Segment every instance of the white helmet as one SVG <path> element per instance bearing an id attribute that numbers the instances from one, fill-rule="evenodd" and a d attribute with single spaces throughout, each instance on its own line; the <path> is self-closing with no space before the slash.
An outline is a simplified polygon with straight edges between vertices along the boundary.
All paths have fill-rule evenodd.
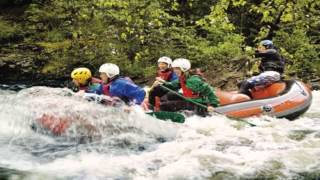
<path id="1" fill-rule="evenodd" d="M 169 68 L 170 67 L 172 63 L 172 59 L 170 57 L 164 56 L 162 58 L 161 56 L 158 60 L 158 63 L 162 62 L 168 64 Z"/>
<path id="2" fill-rule="evenodd" d="M 99 72 L 102 73 L 106 73 L 106 74 L 109 78 L 113 78 L 114 76 L 119 75 L 120 71 L 119 67 L 117 65 L 110 63 L 106 63 L 102 65 L 101 65 L 99 69 Z"/>
<path id="3" fill-rule="evenodd" d="M 182 72 L 186 72 L 187 71 L 191 68 L 191 64 L 189 60 L 182 58 L 177 58 L 179 59 L 175 59 L 172 64 L 172 67 L 175 68 L 180 68 Z"/>

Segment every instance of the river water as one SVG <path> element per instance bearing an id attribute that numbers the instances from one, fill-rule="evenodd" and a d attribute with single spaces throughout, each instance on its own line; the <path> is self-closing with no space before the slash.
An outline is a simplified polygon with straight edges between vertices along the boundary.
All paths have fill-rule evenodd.
<path id="1" fill-rule="evenodd" d="M 8 90 L 0 90 L 0 179 L 75 179 L 79 180 L 86 179 L 217 179 L 316 179 L 320 178 L 320 92 L 313 91 L 313 104 L 305 115 L 294 121 L 269 117 L 249 118 L 248 121 L 257 124 L 256 128 L 218 115 L 206 118 L 194 116 L 188 117 L 183 125 L 159 120 L 145 114 L 138 107 L 129 113 L 124 113 L 122 108 L 108 108 L 93 102 L 88 102 L 81 97 L 73 96 L 68 89 L 41 87 L 32 87 L 16 92 Z M 65 135 L 57 137 L 41 132 L 32 130 L 31 125 L 44 113 L 59 116 L 78 116 L 98 127 L 99 135 L 87 140 L 83 138 L 86 132 L 72 126 Z"/>

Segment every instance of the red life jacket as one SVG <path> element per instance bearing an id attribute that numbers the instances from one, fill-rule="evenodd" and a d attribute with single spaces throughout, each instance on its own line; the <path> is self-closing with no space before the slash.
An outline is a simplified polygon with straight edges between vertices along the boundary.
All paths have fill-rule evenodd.
<path id="1" fill-rule="evenodd" d="M 109 96 L 110 96 L 110 91 L 109 93 L 110 87 L 111 82 L 107 83 L 109 84 L 103 84 L 103 94 Z"/>
<path id="2" fill-rule="evenodd" d="M 181 86 L 183 94 L 184 97 L 193 98 L 197 98 L 199 97 L 199 93 L 196 93 L 191 90 L 192 89 L 187 88 L 186 83 L 186 77 L 183 75 L 179 77 L 180 86 Z"/>
<path id="3" fill-rule="evenodd" d="M 167 69 L 164 71 L 158 70 L 157 75 L 157 76 L 162 78 L 163 80 L 168 81 L 170 80 L 173 72 L 171 71 L 173 70 Z"/>

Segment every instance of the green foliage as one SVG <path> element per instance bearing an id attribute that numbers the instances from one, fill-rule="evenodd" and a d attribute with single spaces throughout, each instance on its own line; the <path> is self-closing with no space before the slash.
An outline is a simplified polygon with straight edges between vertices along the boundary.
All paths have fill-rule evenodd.
<path id="1" fill-rule="evenodd" d="M 32 1 L 30 0 L 1 0 L 0 3 L 0 7 L 3 6 L 5 7 L 10 6 L 24 5 L 29 3 Z"/>
<path id="2" fill-rule="evenodd" d="M 0 42 L 5 41 L 9 41 L 7 40 L 13 39 L 18 36 L 21 31 L 20 27 L 18 25 L 14 24 L 11 23 L 0 18 Z"/>
<path id="3" fill-rule="evenodd" d="M 259 8 L 260 12 L 272 12 L 276 15 L 268 18 L 272 21 L 268 21 L 264 18 L 260 19 L 262 23 L 270 22 L 261 28 L 260 34 L 257 38 L 257 41 L 271 36 L 274 40 L 276 45 L 282 49 L 283 54 L 289 63 L 287 69 L 287 73 L 296 72 L 300 77 L 307 78 L 306 74 L 319 73 L 319 52 L 318 50 L 320 46 L 311 41 L 314 37 L 307 35 L 314 31 L 312 27 L 316 27 L 318 22 L 315 22 L 313 18 L 319 17 L 319 13 L 316 13 L 311 7 L 319 6 L 319 4 L 314 1 L 297 1 L 297 3 L 288 2 L 283 0 L 278 0 L 273 3 L 267 5 L 265 0 L 266 6 L 267 7 Z"/>
<path id="4" fill-rule="evenodd" d="M 258 1 L 240 0 L 217 0 L 213 1 L 193 0 L 184 1 L 174 0 L 157 1 L 153 0 L 132 0 L 128 1 L 108 0 L 77 0 L 67 1 L 63 0 L 37 1 L 21 0 L 17 1 L 5 1 L 5 5 L 15 7 L 25 6 L 20 20 L 16 21 L 9 15 L 0 14 L 0 41 L 7 42 L 18 35 L 24 38 L 22 43 L 39 47 L 43 50 L 36 55 L 46 63 L 41 72 L 46 73 L 68 74 L 76 66 L 87 66 L 95 72 L 102 63 L 111 62 L 118 64 L 124 74 L 138 78 L 154 76 L 158 58 L 165 55 L 173 58 L 184 57 L 190 59 L 195 67 L 201 67 L 205 66 L 212 70 L 219 69 L 225 70 L 229 67 L 237 66 L 239 62 L 232 59 L 248 59 L 252 54 L 252 50 L 256 43 L 263 39 L 272 39 L 285 57 L 289 63 L 287 72 L 297 72 L 302 78 L 307 73 L 314 73 L 320 75 L 319 44 L 320 40 L 319 1 L 307 1 L 299 0 L 294 3 L 283 0 L 262 0 Z M 244 51 L 245 47 L 251 51 Z"/>
<path id="5" fill-rule="evenodd" d="M 233 58 L 241 56 L 244 53 L 241 48 L 245 38 L 241 35 L 236 33 L 234 24 L 229 21 L 228 16 L 226 12 L 231 2 L 222 0 L 217 3 L 216 5 L 211 7 L 211 13 L 198 21 L 197 20 L 197 25 L 201 27 L 202 29 L 206 31 L 206 42 L 195 45 L 195 49 L 199 50 L 204 58 L 201 58 L 202 62 L 207 62 L 205 63 L 200 63 L 203 65 L 208 64 L 206 65 L 216 66 L 220 67 L 221 66 Z"/>

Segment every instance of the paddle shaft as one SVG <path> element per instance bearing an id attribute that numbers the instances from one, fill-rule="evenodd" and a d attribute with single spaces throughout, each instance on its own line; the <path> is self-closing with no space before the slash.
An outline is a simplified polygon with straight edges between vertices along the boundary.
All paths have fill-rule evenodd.
<path id="1" fill-rule="evenodd" d="M 160 87 L 169 91 L 172 93 L 173 93 L 178 96 L 184 100 L 192 103 L 200 107 L 207 109 L 208 107 L 200 103 L 194 101 L 190 99 L 185 97 L 181 94 L 163 85 L 160 85 Z"/>
<path id="2" fill-rule="evenodd" d="M 160 85 L 160 87 L 167 90 L 172 93 L 173 93 L 178 96 L 184 100 L 192 103 L 200 107 L 207 109 L 208 107 L 200 103 L 196 102 L 191 99 L 185 97 L 179 93 L 163 85 Z M 228 116 L 225 114 L 215 111 L 214 112 L 218 114 L 225 115 L 229 118 L 233 120 L 240 121 L 246 123 L 251 126 L 256 126 L 256 125 L 247 121 L 240 119 L 236 119 L 233 117 Z"/>

